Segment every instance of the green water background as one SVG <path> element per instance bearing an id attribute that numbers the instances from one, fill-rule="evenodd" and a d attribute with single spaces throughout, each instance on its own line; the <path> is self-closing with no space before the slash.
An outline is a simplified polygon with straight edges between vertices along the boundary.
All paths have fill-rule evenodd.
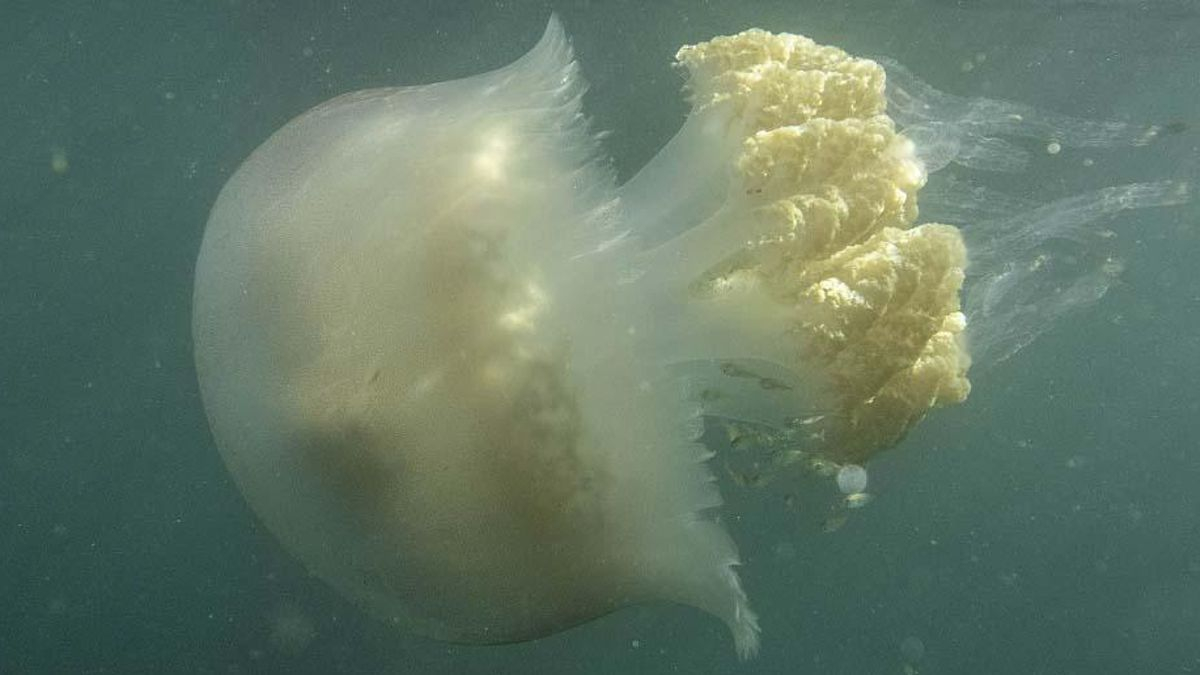
<path id="1" fill-rule="evenodd" d="M 1180 673 L 1200 671 L 1200 216 L 1197 205 L 1132 213 L 1112 223 L 1127 271 L 1102 304 L 1054 329 L 1017 357 L 983 376 L 967 405 L 938 413 L 871 469 L 875 501 L 835 532 L 822 532 L 829 487 L 800 480 L 796 505 L 787 507 L 777 491 L 730 494 L 727 518 L 747 560 L 742 575 L 762 620 L 764 647 L 757 660 L 738 665 L 723 625 L 693 610 L 667 606 L 638 607 L 536 643 L 486 648 L 444 645 L 405 635 L 361 615 L 291 560 L 256 522 L 224 470 L 205 425 L 189 351 L 191 272 L 209 206 L 239 161 L 288 118 L 335 94 L 370 86 L 439 81 L 501 66 L 535 41 L 551 8 L 561 13 L 592 88 L 586 102 L 623 178 L 652 156 L 687 112 L 670 61 L 677 46 L 754 26 L 802 33 L 853 52 L 894 57 L 946 92 L 1007 98 L 1074 115 L 1171 124 L 1179 132 L 1148 148 L 1104 153 L 1067 152 L 1025 177 L 1031 196 L 1042 197 L 1135 180 L 1197 177 L 1200 152 L 1200 4 L 1188 1 L 1020 1 L 638 2 L 184 1 L 4 2 L 0 4 L 0 673 L 903 673 L 902 641 L 913 636 L 924 644 L 920 673 Z"/>

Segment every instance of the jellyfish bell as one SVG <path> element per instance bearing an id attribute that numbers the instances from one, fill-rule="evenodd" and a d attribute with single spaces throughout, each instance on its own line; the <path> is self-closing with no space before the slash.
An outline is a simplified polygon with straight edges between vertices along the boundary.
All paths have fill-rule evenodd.
<path id="1" fill-rule="evenodd" d="M 618 237 L 614 180 L 580 111 L 584 87 L 561 26 L 553 19 L 539 43 L 516 63 L 491 73 L 436 85 L 357 92 L 324 103 L 284 126 L 251 155 L 222 190 L 209 220 L 197 265 L 194 310 L 195 353 L 202 394 L 219 448 L 243 494 L 271 531 L 316 574 L 375 614 L 437 638 L 485 644 L 545 636 L 626 605 L 659 599 L 696 606 L 727 621 L 740 653 L 753 653 L 759 628 L 737 577 L 735 546 L 710 511 L 721 503 L 698 442 L 699 416 L 638 344 L 653 333 L 624 279 L 629 275 L 628 248 Z"/>
<path id="2" fill-rule="evenodd" d="M 196 268 L 193 332 L 202 397 L 220 453 L 250 505 L 282 543 L 317 575 L 368 611 L 436 638 L 480 644 L 542 637 L 634 603 L 668 601 L 698 608 L 725 621 L 742 657 L 757 650 L 759 626 L 737 574 L 737 550 L 715 512 L 722 502 L 701 438 L 706 419 L 739 420 L 783 441 L 776 464 L 858 465 L 896 442 L 933 407 L 961 402 L 969 391 L 961 291 L 967 252 L 957 227 L 917 223 L 916 197 L 928 176 L 918 148 L 889 118 L 883 67 L 801 37 L 753 30 L 679 50 L 694 108 L 679 133 L 632 179 L 618 186 L 581 109 L 584 86 L 562 26 L 553 18 L 537 46 L 510 66 L 459 81 L 348 93 L 301 114 L 256 149 L 223 188 L 209 219 Z M 801 434 L 810 445 L 801 453 L 790 444 Z"/>

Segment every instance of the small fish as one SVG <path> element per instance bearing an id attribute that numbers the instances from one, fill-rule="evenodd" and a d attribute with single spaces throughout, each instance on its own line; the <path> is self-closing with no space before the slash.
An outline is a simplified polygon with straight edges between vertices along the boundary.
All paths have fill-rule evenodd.
<path id="1" fill-rule="evenodd" d="M 831 533 L 840 529 L 848 521 L 848 513 L 843 510 L 839 510 L 826 518 L 822 523 L 822 531 L 825 533 Z"/>
<path id="2" fill-rule="evenodd" d="M 719 367 L 722 374 L 730 377 L 745 378 L 759 378 L 760 376 L 753 372 L 733 362 L 726 361 L 721 363 Z"/>
<path id="3" fill-rule="evenodd" d="M 839 468 L 837 464 L 825 459 L 817 457 L 811 460 L 809 466 L 810 470 L 822 477 L 826 477 L 835 475 Z"/>
<path id="4" fill-rule="evenodd" d="M 726 466 L 727 473 L 736 485 L 740 487 L 759 487 L 765 484 L 765 480 L 763 476 L 760 472 L 750 472 L 741 470 Z"/>
<path id="5" fill-rule="evenodd" d="M 782 381 L 775 378 L 767 377 L 759 377 L 759 387 L 765 390 L 790 390 L 793 388 Z"/>

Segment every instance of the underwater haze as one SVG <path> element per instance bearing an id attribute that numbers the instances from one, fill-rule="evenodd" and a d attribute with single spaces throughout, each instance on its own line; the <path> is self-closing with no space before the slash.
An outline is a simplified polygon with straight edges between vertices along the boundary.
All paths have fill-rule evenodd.
<path id="1" fill-rule="evenodd" d="M 604 673 L 1155 674 L 1200 672 L 1200 199 L 1200 6 L 1191 0 L 494 1 L 490 2 L 176 0 L 42 3 L 11 0 L 0 12 L 0 460 L 0 673 Z M 693 608 L 662 603 L 636 605 L 542 639 L 492 647 L 437 642 L 372 618 L 308 571 L 256 517 L 223 463 L 207 421 L 192 356 L 193 273 L 209 213 L 222 187 L 249 154 L 289 120 L 335 95 L 367 88 L 444 82 L 512 63 L 537 42 L 554 12 L 570 37 L 587 89 L 583 105 L 620 182 L 636 174 L 679 129 L 690 109 L 674 56 L 678 47 L 753 28 L 792 33 L 909 70 L 942 93 L 1019 102 L 1040 111 L 1157 129 L 1148 142 L 1116 147 L 1067 147 L 1053 138 L 1020 140 L 1033 159 L 1018 173 L 985 173 L 985 185 L 1028 207 L 1114 185 L 1167 181 L 1194 196 L 1157 208 L 1110 209 L 1098 226 L 1119 275 L 1099 300 L 1033 330 L 1016 322 L 1015 349 L 975 365 L 969 399 L 935 412 L 859 473 L 823 476 L 798 470 L 759 486 L 723 428 L 711 424 L 707 437 L 724 502 L 718 516 L 740 550 L 739 574 L 763 632 L 758 656 L 740 661 L 723 623 Z M 939 192 L 940 220 L 979 214 Z"/>

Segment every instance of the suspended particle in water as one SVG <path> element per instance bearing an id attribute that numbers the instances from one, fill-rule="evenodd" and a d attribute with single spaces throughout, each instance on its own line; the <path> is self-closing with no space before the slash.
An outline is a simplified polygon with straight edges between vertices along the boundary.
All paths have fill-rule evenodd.
<path id="1" fill-rule="evenodd" d="M 907 664 L 916 665 L 922 660 L 925 654 L 925 646 L 920 638 L 910 635 L 903 640 L 900 644 L 900 648 L 901 656 Z"/>
<path id="2" fill-rule="evenodd" d="M 316 636 L 316 628 L 314 623 L 309 617 L 299 606 L 289 603 L 284 603 L 277 607 L 269 617 L 269 641 L 272 647 L 279 652 L 290 655 L 302 654 Z"/>
<path id="3" fill-rule="evenodd" d="M 853 464 L 848 464 L 839 467 L 836 477 L 836 481 L 839 489 L 843 494 L 848 495 L 856 494 L 864 492 L 867 486 L 868 478 L 866 470 L 862 466 Z"/>
<path id="4" fill-rule="evenodd" d="M 65 174 L 69 169 L 69 163 L 65 149 L 58 147 L 51 148 L 50 161 L 50 167 L 53 173 L 60 175 Z"/>

